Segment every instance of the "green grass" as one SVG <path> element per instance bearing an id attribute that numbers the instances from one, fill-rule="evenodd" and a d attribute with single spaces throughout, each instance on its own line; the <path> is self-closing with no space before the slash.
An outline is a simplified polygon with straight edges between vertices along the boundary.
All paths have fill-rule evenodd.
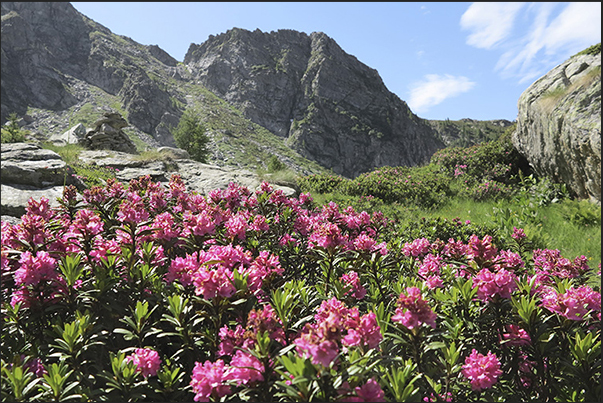
<path id="1" fill-rule="evenodd" d="M 344 208 L 350 205 L 357 210 L 365 210 L 369 212 L 380 211 L 390 218 L 395 218 L 402 227 L 423 218 L 431 219 L 444 218 L 451 221 L 457 217 L 463 222 L 468 220 L 477 225 L 494 226 L 509 238 L 514 225 L 525 230 L 528 237 L 533 243 L 535 249 L 558 249 L 564 257 L 573 260 L 576 256 L 585 255 L 589 260 L 589 265 L 595 269 L 601 262 L 601 208 L 588 202 L 566 199 L 544 206 L 513 199 L 508 199 L 497 201 L 478 201 L 457 197 L 448 198 L 445 203 L 431 209 L 424 209 L 410 205 L 384 203 L 378 199 L 344 195 L 338 192 L 321 194 L 311 192 L 316 204 L 321 205 L 334 201 Z"/>

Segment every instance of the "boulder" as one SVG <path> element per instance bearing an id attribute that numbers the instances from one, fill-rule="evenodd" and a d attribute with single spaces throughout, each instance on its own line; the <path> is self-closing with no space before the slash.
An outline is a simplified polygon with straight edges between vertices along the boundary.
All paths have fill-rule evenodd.
<path id="1" fill-rule="evenodd" d="M 3 216 L 1 220 L 5 221 L 4 216 L 19 217 L 26 213 L 26 207 L 31 197 L 37 201 L 44 197 L 48 198 L 51 207 L 58 207 L 59 205 L 57 198 L 62 198 L 64 186 L 52 186 L 44 188 L 39 188 L 23 185 L 9 185 L 1 184 L 1 199 L 0 212 Z"/>
<path id="2" fill-rule="evenodd" d="M 66 184 L 80 184 L 78 180 L 73 177 L 73 169 L 66 164 L 56 152 L 49 150 L 43 149 L 36 145 L 27 143 L 11 143 L 7 144 L 2 144 L 1 161 L 1 178 L 3 184 L 13 184 L 26 185 L 35 188 L 44 188 Z"/>
<path id="3" fill-rule="evenodd" d="M 63 146 L 69 144 L 77 144 L 83 141 L 87 132 L 86 127 L 82 123 L 78 123 L 78 124 L 67 131 L 61 134 L 54 134 L 49 137 L 48 141 L 58 146 Z"/>
<path id="4" fill-rule="evenodd" d="M 513 144 L 528 160 L 538 175 L 549 178 L 555 182 L 565 184 L 572 195 L 600 204 L 601 196 L 601 53 L 596 54 L 578 54 L 553 69 L 530 86 L 521 96 L 518 102 L 517 128 L 512 137 Z"/>
<path id="5" fill-rule="evenodd" d="M 119 113 L 113 112 L 105 112 L 102 117 L 94 123 L 94 129 L 90 129 L 80 141 L 85 147 L 94 150 L 113 150 L 132 154 L 136 153 L 136 146 L 130 139 L 121 129 L 127 127 L 128 123 Z"/>

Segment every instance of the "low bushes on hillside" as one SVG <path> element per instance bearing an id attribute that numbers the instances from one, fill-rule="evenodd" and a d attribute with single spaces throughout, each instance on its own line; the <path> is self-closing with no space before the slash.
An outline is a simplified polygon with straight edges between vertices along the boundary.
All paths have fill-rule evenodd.
<path id="1" fill-rule="evenodd" d="M 292 199 L 265 183 L 257 192 L 232 184 L 225 190 L 214 190 L 206 197 L 188 192 L 176 174 L 166 187 L 146 177 L 131 181 L 127 188 L 115 180 L 80 193 L 68 186 L 59 209 L 49 209 L 48 200 L 31 201 L 19 225 L 2 222 L 2 401 L 34 401 L 418 401 L 595 401 L 601 394 L 600 332 L 601 328 L 600 269 L 594 271 L 582 255 L 570 260 L 554 249 L 530 249 L 523 231 L 516 227 L 504 246 L 484 228 L 461 222 L 424 222 L 406 230 L 397 227 L 381 214 L 361 212 L 332 203 L 316 207 L 307 193 Z"/>

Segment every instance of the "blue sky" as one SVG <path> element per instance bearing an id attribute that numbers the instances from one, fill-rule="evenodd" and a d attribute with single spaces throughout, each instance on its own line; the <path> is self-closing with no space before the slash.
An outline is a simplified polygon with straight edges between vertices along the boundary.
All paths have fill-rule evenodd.
<path id="1" fill-rule="evenodd" d="M 157 45 L 181 62 L 191 43 L 201 44 L 211 35 L 217 35 L 235 27 L 268 32 L 280 29 L 291 29 L 307 33 L 321 31 L 331 37 L 348 53 L 378 71 L 388 89 L 408 103 L 414 113 L 425 119 L 452 119 L 470 118 L 479 120 L 500 119 L 515 120 L 517 116 L 517 101 L 524 90 L 545 73 L 579 51 L 601 41 L 601 3 L 560 2 L 514 3 L 419 2 L 125 2 L 72 2 L 73 6 L 83 14 L 108 28 L 115 34 L 127 36 L 144 45 Z"/>

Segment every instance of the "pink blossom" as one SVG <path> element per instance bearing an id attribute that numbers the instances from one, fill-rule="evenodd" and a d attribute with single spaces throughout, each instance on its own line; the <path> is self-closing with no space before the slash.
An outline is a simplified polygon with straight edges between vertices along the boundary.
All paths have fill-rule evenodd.
<path id="1" fill-rule="evenodd" d="M 284 331 L 282 322 L 270 304 L 266 304 L 261 310 L 252 309 L 248 314 L 247 325 L 248 333 L 254 339 L 251 341 L 255 342 L 256 334 L 266 332 L 268 332 L 271 339 L 276 341 L 284 345 L 286 344 L 286 337 Z"/>
<path id="2" fill-rule="evenodd" d="M 85 238 L 91 238 L 96 235 L 102 232 L 104 227 L 104 224 L 101 219 L 94 211 L 87 209 L 77 210 L 74 219 L 69 231 L 80 234 Z"/>
<path id="3" fill-rule="evenodd" d="M 144 205 L 143 199 L 139 195 L 135 193 L 130 192 L 128 195 L 127 200 L 125 200 L 119 205 L 118 218 L 121 222 L 137 224 L 149 220 L 149 214 Z"/>
<path id="4" fill-rule="evenodd" d="M 196 295 L 203 295 L 204 298 L 208 300 L 219 296 L 225 298 L 231 297 L 236 291 L 233 282 L 233 274 L 231 270 L 227 269 L 222 266 L 218 265 L 214 270 L 207 270 L 205 267 L 201 267 L 200 269 L 193 273 L 191 277 L 196 288 L 195 291 Z"/>
<path id="5" fill-rule="evenodd" d="M 55 270 L 57 266 L 56 260 L 49 255 L 48 252 L 42 251 L 36 252 L 35 258 L 29 251 L 25 251 L 21 255 L 19 262 L 20 266 L 14 274 L 15 284 L 28 286 L 29 285 L 36 285 L 44 280 L 54 280 L 58 276 Z"/>
<path id="6" fill-rule="evenodd" d="M 248 217 L 246 213 L 240 212 L 229 218 L 225 224 L 227 231 L 227 237 L 234 239 L 244 240 L 246 237 L 246 231 L 248 226 L 247 221 Z"/>
<path id="7" fill-rule="evenodd" d="M 588 312 L 588 311 L 601 312 L 601 295 L 588 286 L 584 285 L 577 288 L 569 288 L 565 293 L 560 294 L 552 290 L 542 296 L 542 305 L 550 311 L 555 312 L 564 317 L 571 320 L 583 320 Z"/>
<path id="8" fill-rule="evenodd" d="M 194 214 L 188 210 L 183 214 L 183 231 L 182 236 L 187 237 L 191 235 L 202 236 L 207 234 L 212 235 L 215 233 L 215 224 L 213 219 L 207 211 L 203 211 L 198 214 Z"/>
<path id="9" fill-rule="evenodd" d="M 23 368 L 24 370 L 28 370 L 35 375 L 36 378 L 41 378 L 44 374 L 48 374 L 48 373 L 42 361 L 38 358 L 33 358 L 28 360 L 23 364 Z M 22 354 L 21 359 L 25 358 Z"/>
<path id="10" fill-rule="evenodd" d="M 517 325 L 511 324 L 507 326 L 507 328 L 509 333 L 504 333 L 502 336 L 503 340 L 508 341 L 504 344 L 507 345 L 513 346 L 530 345 L 531 343 L 531 339 L 528 333 L 523 329 Z"/>
<path id="11" fill-rule="evenodd" d="M 405 243 L 403 247 L 402 252 L 407 256 L 419 257 L 426 254 L 430 251 L 431 247 L 431 243 L 425 238 L 416 239 L 410 243 Z"/>
<path id="12" fill-rule="evenodd" d="M 477 350 L 473 349 L 471 354 L 465 360 L 465 365 L 463 365 L 462 374 L 470 380 L 472 390 L 481 390 L 490 388 L 497 382 L 498 378 L 503 373 L 500 369 L 500 363 L 495 354 L 490 352 L 485 356 L 477 352 Z"/>
<path id="13" fill-rule="evenodd" d="M 219 331 L 219 336 L 221 341 L 219 345 L 218 352 L 219 355 L 231 355 L 236 347 L 240 347 L 243 346 L 246 339 L 245 335 L 246 331 L 239 323 L 234 330 L 230 329 L 226 325 L 222 327 Z"/>
<path id="14" fill-rule="evenodd" d="M 274 274 L 278 275 L 282 275 L 284 271 L 280 264 L 278 256 L 266 251 L 261 251 L 259 255 L 251 264 L 248 268 L 242 270 L 242 274 L 248 274 L 248 287 L 252 292 L 261 288 L 264 281 L 269 278 Z"/>
<path id="15" fill-rule="evenodd" d="M 522 239 L 526 238 L 526 235 L 523 229 L 521 228 L 519 228 L 513 227 L 513 234 L 510 236 L 517 241 L 519 241 Z"/>
<path id="16" fill-rule="evenodd" d="M 394 315 L 391 319 L 392 321 L 401 323 L 407 328 L 412 329 L 419 326 L 424 323 L 434 328 L 436 327 L 435 321 L 437 316 L 431 309 L 423 298 L 420 289 L 416 287 L 408 287 L 406 289 L 407 295 L 401 293 L 397 302 L 397 307 Z"/>
<path id="17" fill-rule="evenodd" d="M 502 269 L 494 273 L 490 272 L 487 268 L 481 270 L 473 279 L 473 288 L 478 288 L 477 293 L 477 297 L 483 301 L 488 302 L 496 298 L 511 298 L 511 292 L 517 289 L 516 276 L 515 274 L 509 271 Z"/>
<path id="18" fill-rule="evenodd" d="M 100 263 L 102 259 L 107 259 L 107 257 L 111 255 L 115 255 L 121 253 L 121 248 L 118 242 L 114 239 L 110 240 L 104 239 L 100 237 L 96 237 L 94 240 L 94 245 L 93 249 L 90 253 L 90 255 L 95 262 Z"/>
<path id="19" fill-rule="evenodd" d="M 380 385 L 376 382 L 374 378 L 371 378 L 363 385 L 355 388 L 355 391 L 358 397 L 360 397 L 362 402 L 385 402 L 385 394 Z"/>
<path id="20" fill-rule="evenodd" d="M 426 278 L 433 274 L 440 274 L 440 269 L 442 265 L 442 258 L 438 255 L 434 255 L 430 253 L 424 258 L 423 262 L 419 267 L 418 274 L 424 278 Z"/>
<path id="21" fill-rule="evenodd" d="M 501 251 L 497 260 L 498 266 L 502 268 L 510 269 L 515 270 L 523 268 L 525 265 L 520 255 L 514 252 L 510 251 Z"/>
<path id="22" fill-rule="evenodd" d="M 172 214 L 168 212 L 164 212 L 156 216 L 153 221 L 151 228 L 155 230 L 154 237 L 159 240 L 170 241 L 175 238 L 179 237 L 179 232 L 174 223 L 174 219 Z"/>
<path id="23" fill-rule="evenodd" d="M 282 236 L 279 242 L 279 245 L 284 246 L 288 246 L 292 245 L 293 246 L 297 246 L 299 245 L 299 241 L 289 234 L 286 234 Z"/>
<path id="24" fill-rule="evenodd" d="M 377 323 L 375 312 L 369 312 L 361 317 L 358 324 L 354 326 L 348 326 L 348 331 L 346 336 L 342 340 L 343 344 L 348 346 L 365 345 L 369 348 L 376 348 L 383 339 L 380 329 L 380 327 Z"/>
<path id="25" fill-rule="evenodd" d="M 171 282 L 178 280 L 185 286 L 192 284 L 193 280 L 193 275 L 197 272 L 200 267 L 200 264 L 198 260 L 198 253 L 195 252 L 191 255 L 186 254 L 186 257 L 178 257 L 172 260 L 172 261 L 165 276 L 166 281 Z"/>
<path id="26" fill-rule="evenodd" d="M 231 393 L 230 386 L 224 384 L 227 378 L 224 361 L 219 359 L 214 363 L 208 360 L 203 364 L 196 362 L 192 372 L 190 385 L 195 394 L 194 401 L 199 402 L 208 402 L 210 397 L 219 398 Z"/>
<path id="27" fill-rule="evenodd" d="M 156 350 L 151 349 L 147 349 L 137 348 L 134 353 L 127 357 L 126 356 L 126 361 L 130 362 L 134 362 L 136 366 L 138 371 L 145 377 L 152 376 L 156 375 L 159 369 L 161 364 L 161 360 Z"/>
<path id="28" fill-rule="evenodd" d="M 498 252 L 497 248 L 492 244 L 492 237 L 489 235 L 485 235 L 481 241 L 476 235 L 472 235 L 469 240 L 468 245 L 467 256 L 470 260 L 474 260 L 476 263 L 482 267 L 488 262 L 491 262 L 497 256 Z"/>
<path id="29" fill-rule="evenodd" d="M 343 295 L 346 295 L 351 292 L 353 296 L 357 299 L 361 300 L 365 297 L 367 292 L 361 283 L 357 272 L 351 271 L 342 275 L 340 280 L 347 286 L 352 288 Z"/>
<path id="30" fill-rule="evenodd" d="M 248 383 L 259 382 L 264 380 L 263 374 L 264 370 L 264 366 L 258 358 L 245 351 L 237 350 L 231 361 L 230 365 L 231 367 L 228 372 L 228 378 L 236 381 L 238 385 L 243 384 L 247 385 Z"/>
<path id="31" fill-rule="evenodd" d="M 309 237 L 309 246 L 312 248 L 321 247 L 327 249 L 331 249 L 341 245 L 346 245 L 346 238 L 342 235 L 341 230 L 337 225 L 331 222 L 319 223 Z"/>

